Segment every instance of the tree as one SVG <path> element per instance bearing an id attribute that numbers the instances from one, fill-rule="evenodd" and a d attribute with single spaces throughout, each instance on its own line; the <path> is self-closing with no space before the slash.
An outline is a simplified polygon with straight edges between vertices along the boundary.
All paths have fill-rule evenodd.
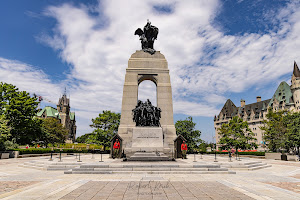
<path id="1" fill-rule="evenodd" d="M 195 130 L 196 123 L 193 122 L 192 117 L 189 117 L 184 120 L 179 120 L 175 123 L 176 133 L 177 135 L 181 135 L 187 140 L 186 142 L 188 146 L 188 150 L 194 149 L 198 148 L 198 145 L 203 142 L 200 138 L 201 134 L 201 131 L 197 130 Z"/>
<path id="2" fill-rule="evenodd" d="M 94 138 L 95 134 L 93 133 L 89 133 L 85 134 L 77 138 L 76 137 L 76 142 L 81 143 L 94 143 Z"/>
<path id="3" fill-rule="evenodd" d="M 92 123 L 91 127 L 96 129 L 92 132 L 96 135 L 89 139 L 92 141 L 91 139 L 95 140 L 95 141 L 91 143 L 96 143 L 104 146 L 104 151 L 106 146 L 110 146 L 110 141 L 115 134 L 116 136 L 120 122 L 120 117 L 121 117 L 120 113 L 116 113 L 109 111 L 103 111 L 103 113 L 100 113 L 99 116 L 94 119 L 92 119 Z"/>
<path id="4" fill-rule="evenodd" d="M 63 126 L 58 119 L 54 118 L 47 118 L 45 119 L 39 119 L 43 123 L 41 124 L 42 128 L 42 134 L 39 139 L 44 142 L 46 146 L 50 143 L 50 144 L 59 143 L 64 143 L 68 135 L 68 130 L 65 128 Z"/>
<path id="5" fill-rule="evenodd" d="M 287 131 L 286 121 L 285 123 L 284 115 L 289 115 L 288 111 L 282 110 L 273 113 L 273 109 L 269 108 L 266 117 L 268 119 L 263 121 L 264 124 L 265 125 L 259 128 L 264 131 L 264 139 L 268 148 L 272 151 L 275 152 L 280 149 L 285 147 L 285 135 Z"/>
<path id="6" fill-rule="evenodd" d="M 287 130 L 285 134 L 284 141 L 285 147 L 289 153 L 291 151 L 295 154 L 297 151 L 299 154 L 300 140 L 300 113 L 298 112 L 297 112 L 290 114 L 291 113 L 287 113 L 284 117 L 284 121 L 286 125 Z"/>
<path id="7" fill-rule="evenodd" d="M 17 143 L 25 144 L 27 143 L 31 143 L 32 139 L 34 139 L 36 135 L 33 135 L 32 129 L 35 125 L 33 119 L 34 116 L 36 115 L 38 102 L 36 102 L 36 98 L 32 97 L 25 91 L 20 91 L 14 86 L 10 84 L 0 82 L 0 114 L 4 114 L 6 119 L 8 120 L 8 124 L 11 128 L 11 137 L 15 139 Z"/>
<path id="8" fill-rule="evenodd" d="M 0 115 L 0 151 L 5 150 L 6 150 L 6 146 L 5 144 L 8 140 L 8 139 L 10 136 L 10 132 L 11 128 L 7 125 L 8 121 L 9 120 L 5 120 L 5 116 L 4 115 Z"/>
<path id="9" fill-rule="evenodd" d="M 254 134 L 248 126 L 248 123 L 237 116 L 234 116 L 229 122 L 229 123 L 222 124 L 221 128 L 217 129 L 219 130 L 219 134 L 221 137 L 219 142 L 222 146 L 223 149 L 231 150 L 233 147 L 237 152 L 239 148 L 243 150 L 248 149 L 257 148 L 257 146 L 255 142 L 257 138 L 253 138 Z"/>

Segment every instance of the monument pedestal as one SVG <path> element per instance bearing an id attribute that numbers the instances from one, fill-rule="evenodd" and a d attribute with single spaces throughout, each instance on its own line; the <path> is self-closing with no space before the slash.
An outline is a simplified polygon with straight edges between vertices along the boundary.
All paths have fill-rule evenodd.
<path id="1" fill-rule="evenodd" d="M 134 127 L 132 133 L 132 145 L 131 150 L 135 152 L 139 151 L 142 152 L 152 152 L 156 151 L 163 152 L 163 132 L 161 127 Z"/>
<path id="2" fill-rule="evenodd" d="M 171 157 L 174 152 L 174 141 L 176 138 L 176 130 L 174 124 L 173 115 L 172 91 L 167 60 L 165 59 L 164 55 L 157 51 L 152 55 L 141 50 L 132 54 L 128 62 L 128 67 L 126 70 L 125 81 L 123 91 L 122 107 L 120 125 L 118 130 L 118 134 L 123 140 L 123 147 L 124 152 L 128 157 L 132 156 L 135 152 L 140 151 L 153 152 L 158 151 L 171 158 Z M 138 85 L 145 80 L 149 80 L 154 82 L 156 86 L 157 96 L 157 107 L 161 109 L 160 127 L 136 127 L 133 119 L 132 110 L 136 107 L 138 99 Z"/>

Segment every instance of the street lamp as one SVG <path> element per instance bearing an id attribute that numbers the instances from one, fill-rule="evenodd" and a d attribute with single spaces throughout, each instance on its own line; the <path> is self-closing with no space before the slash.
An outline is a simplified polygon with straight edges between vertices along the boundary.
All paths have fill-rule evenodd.
<path id="1" fill-rule="evenodd" d="M 216 149 L 217 151 L 216 147 L 217 148 L 215 140 L 216 137 L 215 136 L 214 137 L 212 133 L 213 145 L 214 148 L 215 146 L 215 158 L 214 162 L 218 162 L 216 156 Z"/>

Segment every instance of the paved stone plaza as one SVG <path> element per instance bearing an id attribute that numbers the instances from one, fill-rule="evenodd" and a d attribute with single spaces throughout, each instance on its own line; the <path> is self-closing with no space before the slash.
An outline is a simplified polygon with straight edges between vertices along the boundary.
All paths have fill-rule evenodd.
<path id="1" fill-rule="evenodd" d="M 119 174 L 64 174 L 64 171 L 50 171 L 25 167 L 24 168 L 23 164 L 30 161 L 53 162 L 58 162 L 57 156 L 53 161 L 48 161 L 49 157 L 34 157 L 30 158 L 23 158 L 4 160 L 0 160 L 0 199 L 14 199 L 18 200 L 27 199 L 65 199 L 63 200 L 80 199 L 86 200 L 93 199 L 170 199 L 174 200 L 179 199 L 201 199 L 205 200 L 212 199 L 241 199 L 245 200 L 252 199 L 278 199 L 283 200 L 296 199 L 300 199 L 300 162 L 292 162 L 258 159 L 242 158 L 242 162 L 233 160 L 232 165 L 253 161 L 260 161 L 269 165 L 270 167 L 254 170 L 229 169 L 236 172 L 236 174 L 191 174 L 187 173 L 167 174 L 131 173 L 131 172 Z M 194 163 L 194 155 L 189 155 L 188 160 L 180 160 L 176 163 L 182 163 L 191 164 L 200 163 L 213 164 L 214 156 L 203 156 L 202 160 L 198 154 Z M 81 156 L 82 164 L 93 163 L 99 163 L 100 155 L 96 155 L 94 159 L 89 155 Z M 75 156 L 64 156 L 61 163 L 72 163 L 77 164 Z M 120 163 L 120 160 L 109 159 L 107 155 L 103 155 L 104 164 Z M 228 163 L 228 157 L 218 157 L 218 164 L 224 164 Z M 133 162 L 138 165 L 139 163 Z"/>

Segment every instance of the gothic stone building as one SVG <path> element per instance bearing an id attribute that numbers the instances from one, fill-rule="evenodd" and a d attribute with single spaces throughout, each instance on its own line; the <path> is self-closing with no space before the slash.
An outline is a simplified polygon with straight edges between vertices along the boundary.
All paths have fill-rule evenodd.
<path id="1" fill-rule="evenodd" d="M 226 102 L 219 114 L 220 115 L 215 116 L 214 119 L 215 136 L 217 145 L 219 147 L 219 143 L 220 137 L 218 131 L 222 124 L 227 123 L 235 116 L 238 116 L 244 120 L 248 122 L 250 128 L 255 135 L 259 149 L 259 150 L 263 150 L 263 131 L 259 127 L 263 125 L 262 121 L 266 119 L 266 115 L 269 107 L 275 111 L 284 109 L 289 110 L 293 112 L 300 111 L 300 71 L 295 61 L 293 74 L 291 80 L 291 87 L 285 82 L 281 82 L 271 99 L 264 100 L 262 101 L 260 96 L 257 96 L 257 102 L 250 104 L 246 105 L 245 100 L 241 100 L 241 104 L 238 108 L 229 98 Z"/>
<path id="2" fill-rule="evenodd" d="M 37 116 L 41 118 L 45 118 L 52 117 L 60 120 L 60 122 L 65 128 L 69 130 L 69 134 L 67 138 L 66 139 L 66 143 L 72 143 L 75 141 L 76 135 L 76 127 L 77 129 L 75 117 L 75 112 L 70 112 L 70 100 L 66 97 L 65 93 L 59 100 L 57 105 L 57 109 L 53 108 L 54 107 L 47 106 L 37 113 Z"/>

